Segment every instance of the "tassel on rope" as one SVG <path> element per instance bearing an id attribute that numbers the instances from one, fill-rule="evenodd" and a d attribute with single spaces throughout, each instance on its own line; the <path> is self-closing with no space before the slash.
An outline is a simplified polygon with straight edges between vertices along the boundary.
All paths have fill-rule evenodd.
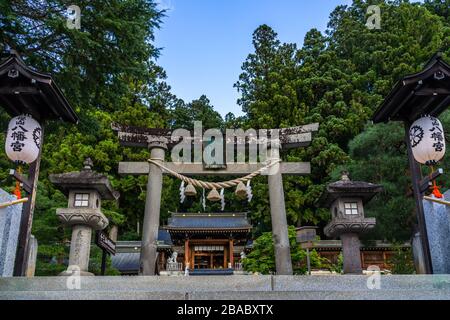
<path id="1" fill-rule="evenodd" d="M 250 184 L 251 180 L 248 180 L 247 182 L 246 189 L 247 193 L 247 197 L 249 204 L 251 201 L 253 196 L 252 191 L 251 185 Z"/>
<path id="2" fill-rule="evenodd" d="M 221 211 L 224 211 L 225 207 L 224 189 L 225 188 L 222 188 L 220 193 L 221 201 Z"/>
<path id="3" fill-rule="evenodd" d="M 186 182 L 182 181 L 179 189 L 180 191 L 180 203 L 183 203 L 185 199 L 185 183 Z"/>
<path id="4" fill-rule="evenodd" d="M 185 189 L 185 195 L 188 196 L 196 196 L 197 194 L 195 187 L 190 183 L 189 183 Z"/>
<path id="5" fill-rule="evenodd" d="M 216 202 L 221 200 L 221 198 L 216 188 L 213 188 L 209 193 L 207 197 L 208 200 L 211 201 Z"/>
<path id="6" fill-rule="evenodd" d="M 238 199 L 245 199 L 245 198 L 247 195 L 247 191 L 245 186 L 243 182 L 239 182 L 239 183 L 236 188 L 235 194 Z"/>
<path id="7" fill-rule="evenodd" d="M 431 188 L 432 190 L 432 194 L 437 198 L 443 198 L 443 196 L 439 189 L 440 189 L 438 185 L 437 187 L 436 179 L 434 179 L 433 182 L 433 184 Z M 435 171 L 434 166 L 431 166 L 431 173 L 433 173 Z"/>
<path id="8" fill-rule="evenodd" d="M 14 192 L 13 192 L 17 199 L 21 199 L 21 194 L 20 181 L 16 180 L 16 182 Z M 19 165 L 17 169 L 17 171 L 19 174 L 19 176 L 22 172 L 21 166 Z"/>

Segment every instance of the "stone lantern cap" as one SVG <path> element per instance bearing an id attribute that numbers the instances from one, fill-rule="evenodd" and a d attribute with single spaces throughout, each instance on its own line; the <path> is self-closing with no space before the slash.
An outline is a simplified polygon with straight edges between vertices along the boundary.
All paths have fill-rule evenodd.
<path id="1" fill-rule="evenodd" d="M 370 201 L 375 195 L 383 190 L 383 186 L 366 182 L 360 181 L 351 181 L 348 175 L 348 172 L 342 172 L 341 180 L 328 184 L 325 191 L 322 194 L 316 203 L 321 207 L 325 207 L 329 208 L 333 203 L 336 200 L 343 197 L 348 198 L 361 198 L 364 204 Z"/>
<path id="2" fill-rule="evenodd" d="M 118 200 L 120 193 L 114 190 L 107 176 L 96 172 L 92 170 L 92 160 L 89 158 L 84 161 L 84 167 L 81 171 L 58 174 L 50 174 L 49 178 L 52 183 L 65 194 L 67 195 L 70 190 L 78 189 L 85 190 L 96 190 L 104 200 Z"/>

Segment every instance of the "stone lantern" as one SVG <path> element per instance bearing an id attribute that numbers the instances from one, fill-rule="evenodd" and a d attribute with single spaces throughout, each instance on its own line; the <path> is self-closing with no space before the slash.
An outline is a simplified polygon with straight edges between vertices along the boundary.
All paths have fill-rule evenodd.
<path id="1" fill-rule="evenodd" d="M 360 252 L 360 244 L 359 235 L 364 233 L 374 228 L 376 222 L 376 218 L 366 218 L 364 214 L 364 205 L 369 201 L 378 193 L 383 190 L 382 186 L 360 181 L 351 181 L 348 176 L 348 172 L 343 172 L 340 181 L 328 184 L 326 189 L 318 201 L 320 206 L 330 208 L 332 217 L 331 221 L 324 229 L 325 235 L 334 238 L 340 238 L 342 242 L 343 254 L 344 273 L 349 274 L 361 274 L 362 270 Z"/>
<path id="2" fill-rule="evenodd" d="M 53 174 L 49 176 L 51 182 L 59 188 L 62 192 L 68 196 L 68 208 L 61 208 L 57 209 L 56 213 L 60 221 L 66 226 L 72 227 L 72 234 L 69 261 L 69 266 L 72 271 L 74 266 L 78 266 L 80 270 L 80 275 L 94 275 L 88 272 L 90 250 L 92 234 L 92 230 L 96 231 L 105 229 L 108 225 L 109 221 L 101 212 L 101 200 L 113 200 L 118 199 L 119 193 L 113 190 L 109 180 L 105 175 L 92 171 L 92 161 L 88 158 L 84 163 L 84 167 L 82 171 L 59 174 Z M 65 275 L 72 274 L 71 270 L 60 274 Z"/>

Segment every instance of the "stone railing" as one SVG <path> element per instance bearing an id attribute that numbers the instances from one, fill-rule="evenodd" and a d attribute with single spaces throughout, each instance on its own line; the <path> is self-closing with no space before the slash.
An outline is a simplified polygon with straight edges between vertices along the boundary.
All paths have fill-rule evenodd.
<path id="1" fill-rule="evenodd" d="M 170 262 L 166 264 L 166 271 L 183 271 L 183 263 L 171 262 Z"/>
<path id="2" fill-rule="evenodd" d="M 243 271 L 243 264 L 240 262 L 236 262 L 234 265 L 234 270 L 237 271 Z"/>

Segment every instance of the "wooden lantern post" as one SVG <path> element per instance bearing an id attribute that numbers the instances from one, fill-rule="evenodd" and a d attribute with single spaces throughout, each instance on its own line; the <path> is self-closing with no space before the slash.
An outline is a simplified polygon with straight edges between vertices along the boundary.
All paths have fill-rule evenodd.
<path id="1" fill-rule="evenodd" d="M 31 234 L 33 215 L 36 197 L 36 188 L 38 181 L 43 142 L 44 125 L 46 120 L 53 119 L 60 119 L 67 122 L 78 124 L 78 117 L 64 96 L 61 90 L 56 84 L 50 75 L 38 72 L 27 66 L 15 51 L 11 49 L 9 57 L 0 63 L 0 106 L 4 108 L 8 114 L 12 117 L 24 114 L 28 114 L 41 124 L 42 130 L 40 144 L 40 152 L 38 158 L 30 166 L 27 179 L 13 170 L 11 174 L 14 178 L 22 183 L 24 189 L 28 194 L 29 201 L 23 205 L 14 272 L 14 276 L 25 276 L 27 264 L 29 239 Z"/>

